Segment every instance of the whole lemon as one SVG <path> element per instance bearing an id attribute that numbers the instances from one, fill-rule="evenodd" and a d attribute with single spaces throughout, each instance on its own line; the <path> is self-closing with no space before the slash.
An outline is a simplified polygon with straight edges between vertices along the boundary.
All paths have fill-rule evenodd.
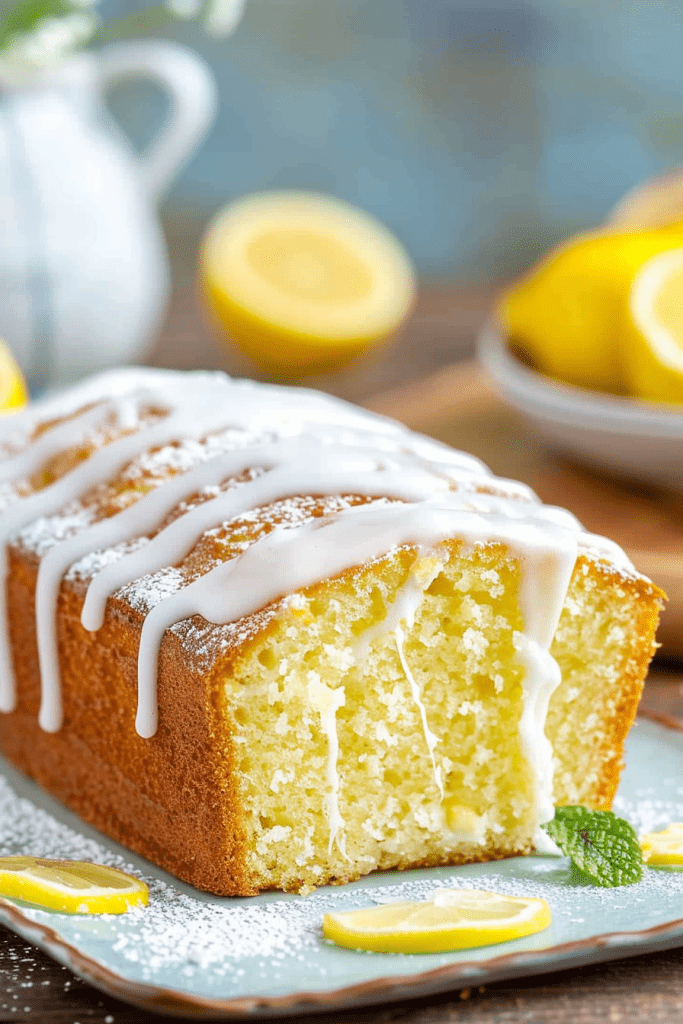
<path id="1" fill-rule="evenodd" d="M 626 387 L 623 359 L 623 320 L 632 281 L 639 268 L 651 257 L 663 251 L 683 244 L 683 223 L 678 222 L 667 227 L 641 231 L 587 233 L 572 239 L 552 251 L 526 276 L 502 297 L 499 309 L 503 327 L 512 345 L 521 350 L 542 373 L 579 386 L 623 393 Z"/>
<path id="2" fill-rule="evenodd" d="M 26 404 L 28 397 L 28 391 L 21 371 L 10 349 L 4 342 L 0 340 L 0 413 L 11 412 Z"/>

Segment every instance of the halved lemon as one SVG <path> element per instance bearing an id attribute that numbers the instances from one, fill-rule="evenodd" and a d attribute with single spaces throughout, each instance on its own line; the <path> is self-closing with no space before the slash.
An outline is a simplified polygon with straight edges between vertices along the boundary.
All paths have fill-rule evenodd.
<path id="1" fill-rule="evenodd" d="M 0 339 L 0 413 L 10 411 L 25 405 L 28 399 L 28 392 L 20 369 L 7 345 Z"/>
<path id="2" fill-rule="evenodd" d="M 673 823 L 662 831 L 646 834 L 641 837 L 640 842 L 644 863 L 651 865 L 683 865 L 683 823 Z"/>
<path id="3" fill-rule="evenodd" d="M 551 922 L 550 908 L 544 900 L 535 898 L 516 898 L 481 890 L 455 889 L 438 890 L 428 901 L 410 901 L 381 905 L 371 908 L 324 915 L 323 932 L 326 938 L 348 948 L 384 952 L 422 953 L 470 948 L 503 942 L 533 934 L 547 928 Z"/>
<path id="4" fill-rule="evenodd" d="M 674 248 L 648 259 L 634 276 L 628 298 L 628 308 L 623 329 L 622 357 L 625 376 L 631 392 L 638 397 L 655 401 L 683 403 L 683 248 Z"/>
<path id="5" fill-rule="evenodd" d="M 143 882 L 117 869 L 82 861 L 45 859 L 25 856 L 0 857 L 0 896 L 19 899 L 52 910 L 81 914 L 123 914 L 133 906 L 148 905 L 148 888 Z"/>
<path id="6" fill-rule="evenodd" d="M 211 223 L 203 241 L 200 272 L 209 305 L 232 341 L 261 368 L 278 377 L 293 377 L 306 372 L 335 369 L 394 333 L 409 312 L 415 297 L 415 280 L 410 261 L 397 239 L 373 217 L 339 200 L 311 193 L 281 192 L 251 195 L 230 205 Z"/>

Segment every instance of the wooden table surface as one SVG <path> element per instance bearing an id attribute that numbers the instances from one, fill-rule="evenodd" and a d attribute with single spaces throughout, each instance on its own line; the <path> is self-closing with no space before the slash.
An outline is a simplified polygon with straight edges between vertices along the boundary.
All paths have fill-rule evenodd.
<path id="1" fill-rule="evenodd" d="M 482 989 L 465 990 L 433 998 L 307 1017 L 311 1024 L 443 1024 L 456 1021 L 465 1024 L 630 1024 L 643 1021 L 666 1024 L 683 1020 L 683 949 L 489 985 Z M 402 408 L 409 419 L 414 416 L 415 381 L 428 380 L 422 395 L 429 394 L 430 381 L 444 382 L 437 372 L 458 358 L 471 354 L 476 333 L 490 308 L 494 290 L 485 286 L 460 287 L 439 284 L 423 288 L 412 322 L 391 347 L 374 358 L 331 377 L 308 379 L 305 383 L 398 415 Z M 0 1021 L 29 1021 L 33 1024 L 151 1024 L 168 1018 L 142 1011 L 99 993 L 35 948 L 0 926 Z M 176 288 L 166 328 L 146 360 L 151 364 L 187 368 L 198 367 L 223 368 L 234 374 L 253 373 L 232 351 L 218 345 L 197 309 L 192 282 L 187 279 Z M 650 710 L 683 718 L 683 665 L 657 664 L 648 677 L 643 706 Z"/>

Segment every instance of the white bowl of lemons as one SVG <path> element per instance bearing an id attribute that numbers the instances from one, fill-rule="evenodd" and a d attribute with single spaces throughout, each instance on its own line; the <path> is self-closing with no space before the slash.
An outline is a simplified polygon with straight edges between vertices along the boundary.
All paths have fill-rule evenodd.
<path id="1" fill-rule="evenodd" d="M 577 461 L 620 477 L 642 483 L 683 490 L 683 408 L 588 389 L 556 380 L 531 368 L 513 352 L 500 324 L 492 321 L 486 326 L 479 339 L 479 357 L 505 400 L 525 416 L 550 446 Z"/>
<path id="2" fill-rule="evenodd" d="M 480 356 L 507 401 L 525 414 L 552 445 L 578 460 L 640 482 L 683 489 L 683 173 L 644 183 L 623 199 L 605 226 L 572 238 L 553 249 L 500 298 L 497 321 L 486 328 L 480 340 Z"/>

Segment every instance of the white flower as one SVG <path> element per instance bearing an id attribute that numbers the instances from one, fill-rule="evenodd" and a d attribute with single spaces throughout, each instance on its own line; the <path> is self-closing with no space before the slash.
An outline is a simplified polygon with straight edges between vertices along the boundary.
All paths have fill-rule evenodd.
<path id="1" fill-rule="evenodd" d="M 203 12 L 206 30 L 212 35 L 225 37 L 231 34 L 237 27 L 242 17 L 245 5 L 245 0 L 167 0 L 167 6 L 173 15 L 180 18 L 187 19 L 195 17 Z"/>
<path id="2" fill-rule="evenodd" d="M 50 7 L 62 6 L 51 4 L 47 1 L 45 15 L 24 31 L 12 36 L 0 52 L 0 82 L 23 78 L 38 68 L 57 63 L 91 40 L 102 22 L 93 9 L 99 0 L 70 0 L 71 12 L 53 16 L 47 12 Z M 166 0 L 167 11 L 179 18 L 203 17 L 207 31 L 216 36 L 227 36 L 233 32 L 241 19 L 246 0 Z"/>
<path id="3" fill-rule="evenodd" d="M 215 36 L 228 36 L 236 29 L 243 15 L 246 0 L 211 0 L 205 18 L 205 25 L 208 32 Z"/>
<path id="4" fill-rule="evenodd" d="M 75 12 L 61 17 L 47 17 L 38 22 L 29 32 L 18 34 L 2 52 L 0 59 L 3 68 L 24 71 L 56 62 L 88 41 L 93 35 L 99 24 L 99 19 L 91 13 Z"/>
<path id="5" fill-rule="evenodd" d="M 188 19 L 196 16 L 200 11 L 203 5 L 204 0 L 168 0 L 167 6 L 173 15 L 179 18 Z"/>

